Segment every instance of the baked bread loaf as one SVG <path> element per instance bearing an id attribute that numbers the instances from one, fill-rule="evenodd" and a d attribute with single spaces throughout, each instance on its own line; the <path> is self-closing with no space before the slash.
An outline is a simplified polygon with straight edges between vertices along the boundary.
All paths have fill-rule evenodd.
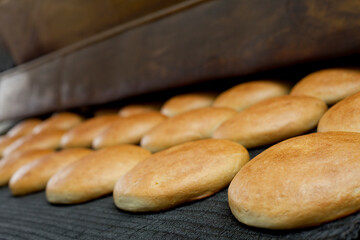
<path id="1" fill-rule="evenodd" d="M 178 144 L 206 138 L 210 138 L 217 127 L 229 118 L 236 114 L 235 110 L 227 108 L 222 108 L 208 107 L 189 111 L 188 111 L 166 120 L 148 132 L 141 140 L 141 146 L 152 152 L 156 152 Z"/>
<path id="2" fill-rule="evenodd" d="M 176 96 L 171 98 L 167 101 L 165 102 L 161 108 L 161 113 L 167 116 L 172 117 L 181 113 L 186 112 L 190 110 L 207 107 L 211 106 L 214 100 L 214 96 L 210 94 L 191 93 L 189 94 L 185 94 Z"/>
<path id="3" fill-rule="evenodd" d="M 26 135 L 31 134 L 35 127 L 36 127 L 42 122 L 40 119 L 32 118 L 31 119 L 27 119 L 22 121 L 14 126 L 13 128 L 8 131 L 6 135 L 10 137 L 18 136 L 22 136 Z"/>
<path id="4" fill-rule="evenodd" d="M 318 127 L 318 132 L 339 131 L 360 132 L 360 92 L 359 92 L 339 102 L 329 109 L 320 120 Z"/>
<path id="5" fill-rule="evenodd" d="M 114 189 L 114 200 L 117 207 L 123 210 L 135 212 L 158 211 L 171 208 L 183 203 L 205 198 L 219 191 L 227 186 L 240 169 L 249 159 L 249 155 L 246 149 L 242 146 L 236 143 L 225 140 L 206 139 L 182 144 L 155 154 L 139 164 L 121 178 L 118 181 Z"/>
<path id="6" fill-rule="evenodd" d="M 113 123 L 94 139 L 92 146 L 96 149 L 105 147 L 112 146 L 119 144 L 138 144 L 143 136 L 153 128 L 166 119 L 167 117 L 158 112 L 154 111 L 152 112 L 147 112 L 122 118 L 120 118 Z"/>
<path id="7" fill-rule="evenodd" d="M 133 145 L 119 145 L 102 149 L 86 156 L 62 169 L 50 178 L 46 188 L 46 195 L 49 202 L 57 204 L 72 204 L 84 202 L 112 193 L 114 187 L 117 180 L 136 165 L 151 155 L 151 153 L 144 149 Z"/>
<path id="8" fill-rule="evenodd" d="M 3 151 L 4 155 L 8 155 L 15 152 L 19 152 L 38 149 L 56 149 L 60 147 L 60 141 L 62 137 L 66 132 L 66 130 L 54 129 L 48 129 L 50 130 L 45 130 L 38 133 L 35 133 L 28 135 L 22 137 L 9 146 Z"/>
<path id="9" fill-rule="evenodd" d="M 240 84 L 220 94 L 215 100 L 213 106 L 216 107 L 226 107 L 231 108 L 237 111 L 241 111 L 250 106 L 263 100 L 271 98 L 288 94 L 290 90 L 289 86 L 283 83 L 277 81 L 271 80 L 261 80 L 257 81 L 253 81 Z"/>
<path id="10" fill-rule="evenodd" d="M 37 133 L 46 130 L 52 129 L 56 129 L 67 130 L 79 124 L 83 121 L 83 118 L 77 114 L 72 113 L 68 112 L 60 112 L 62 113 L 58 113 L 54 114 L 49 118 L 45 120 L 35 128 L 34 129 L 34 133 Z"/>
<path id="11" fill-rule="evenodd" d="M 89 149 L 81 148 L 75 148 L 71 149 L 68 149 L 46 155 L 19 168 L 12 176 L 10 180 L 9 185 L 12 194 L 17 196 L 31 193 L 39 191 L 44 190 L 48 181 L 51 177 L 53 175 L 62 168 L 79 159 L 93 152 Z"/>
<path id="12" fill-rule="evenodd" d="M 1 136 L 0 139 L 0 157 L 3 157 L 4 155 L 4 153 L 5 149 L 14 143 L 21 138 L 23 137 L 21 136 L 11 136 L 13 137 L 7 136 Z"/>
<path id="13" fill-rule="evenodd" d="M 327 109 L 327 105 L 321 100 L 316 98 L 305 96 L 289 96 L 287 95 L 265 100 L 254 105 L 237 114 L 222 124 L 213 134 L 213 138 L 222 139 L 229 139 L 237 142 L 248 148 L 256 147 L 277 142 L 291 137 L 305 133 L 316 127 L 319 120 Z"/>
<path id="14" fill-rule="evenodd" d="M 53 150 L 29 150 L 31 151 L 21 152 L 17 152 L 3 158 L 0 162 L 0 186 L 2 186 L 7 185 L 12 175 L 21 167 L 39 158 L 49 154 L 53 152 Z"/>
<path id="15" fill-rule="evenodd" d="M 97 117 L 92 118 L 85 121 L 70 130 L 65 134 L 61 140 L 61 145 L 63 148 L 78 147 L 91 147 L 93 139 L 96 137 L 110 125 L 121 117 L 116 114 L 114 115 L 105 115 Z"/>
<path id="16" fill-rule="evenodd" d="M 229 205 L 232 212 L 239 221 L 250 226 L 273 229 L 289 229 L 313 226 L 339 218 L 360 210 L 360 134 L 347 132 L 329 132 L 327 133 L 316 133 L 292 138 L 275 145 L 258 155 L 242 168 L 231 183 L 228 192 Z"/>
<path id="17" fill-rule="evenodd" d="M 118 114 L 123 117 L 128 117 L 133 116 L 139 114 L 155 111 L 159 111 L 158 110 L 155 105 L 149 105 L 131 104 L 133 105 L 129 105 L 125 106 L 119 110 Z"/>
<path id="18" fill-rule="evenodd" d="M 360 91 L 360 70 L 356 69 L 344 68 L 335 68 L 333 69 L 327 69 L 315 72 L 310 74 L 304 78 L 295 85 L 291 91 L 291 95 L 304 95 L 316 97 L 321 99 L 329 105 L 335 104 L 337 102 L 343 99 Z"/>

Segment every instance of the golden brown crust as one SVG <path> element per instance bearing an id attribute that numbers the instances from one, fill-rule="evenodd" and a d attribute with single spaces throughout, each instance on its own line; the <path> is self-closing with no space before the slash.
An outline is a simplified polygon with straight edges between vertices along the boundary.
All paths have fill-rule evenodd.
<path id="1" fill-rule="evenodd" d="M 110 125 L 121 117 L 115 114 L 116 115 L 106 115 L 92 118 L 85 121 L 70 130 L 65 134 L 61 140 L 61 145 L 63 148 L 78 147 L 91 147 L 93 139 L 97 136 Z"/>
<path id="2" fill-rule="evenodd" d="M 15 136 L 11 137 L 7 136 L 1 136 L 0 141 L 0 157 L 3 157 L 4 155 L 4 153 L 5 149 L 21 138 L 23 137 L 21 136 Z"/>
<path id="3" fill-rule="evenodd" d="M 339 131 L 360 132 L 360 92 L 353 95 L 339 102 L 329 109 L 320 120 L 318 127 L 318 132 Z"/>
<path id="4" fill-rule="evenodd" d="M 66 132 L 66 130 L 54 129 L 50 130 L 49 128 L 49 130 L 45 130 L 38 133 L 32 133 L 34 134 L 24 136 L 19 139 L 4 150 L 4 155 L 8 155 L 15 152 L 21 152 L 30 150 L 41 149 L 56 149 L 60 147 L 60 141 L 62 137 Z"/>
<path id="5" fill-rule="evenodd" d="M 159 124 L 167 118 L 167 117 L 158 112 L 152 111 L 154 112 L 148 112 L 135 115 L 124 118 L 120 118 L 113 123 L 108 127 L 99 135 L 94 139 L 92 146 L 96 149 L 112 146 L 119 144 L 138 144 L 143 136 L 153 128 Z"/>
<path id="6" fill-rule="evenodd" d="M 229 204 L 232 212 L 239 221 L 251 226 L 274 229 L 288 229 L 313 226 L 350 214 L 360 209 L 360 193 L 359 189 L 360 183 L 360 133 L 329 132 L 327 133 L 316 133 L 289 139 L 271 147 L 260 154 L 242 168 L 230 184 L 228 194 Z"/>
<path id="7" fill-rule="evenodd" d="M 0 162 L 0 186 L 3 186 L 7 184 L 13 174 L 14 173 L 21 167 L 39 158 L 49 154 L 53 152 L 53 150 L 31 150 L 29 151 L 21 152 L 17 152 L 3 158 Z"/>
<path id="8" fill-rule="evenodd" d="M 210 138 L 217 127 L 229 118 L 236 114 L 235 110 L 227 108 L 220 108 L 208 107 L 206 108 L 196 109 L 183 113 L 171 118 L 167 119 L 147 133 L 141 140 L 141 146 L 153 152 L 156 152 L 181 143 L 207 138 Z"/>
<path id="9" fill-rule="evenodd" d="M 316 127 L 319 120 L 327 109 L 326 103 L 316 98 L 304 96 L 280 96 L 260 102 L 248 108 L 229 119 L 225 122 L 214 132 L 213 137 L 219 139 L 227 139 L 235 141 L 243 145 L 248 148 L 274 143 L 296 135 L 302 134 Z"/>
<path id="10" fill-rule="evenodd" d="M 32 118 L 30 119 L 28 119 L 24 120 L 17 124 L 11 129 L 7 132 L 7 136 L 13 137 L 16 136 L 22 136 L 26 135 L 31 134 L 35 127 L 36 127 L 42 122 L 40 119 Z"/>
<path id="11" fill-rule="evenodd" d="M 288 94 L 290 90 L 288 85 L 282 83 L 277 81 L 269 80 L 261 80 L 257 81 L 253 81 L 240 84 L 220 94 L 215 100 L 213 106 L 216 107 L 228 107 L 233 109 L 237 111 L 241 111 L 248 107 L 261 101 L 267 99 Z"/>
<path id="12" fill-rule="evenodd" d="M 149 112 L 158 111 L 156 106 L 150 105 L 149 105 L 132 104 L 130 105 L 125 106 L 119 110 L 118 114 L 123 117 L 128 117 L 140 114 Z"/>
<path id="13" fill-rule="evenodd" d="M 117 207 L 127 211 L 139 212 L 164 210 L 178 205 L 187 202 L 204 198 L 209 196 L 217 192 L 227 186 L 238 171 L 249 159 L 248 151 L 242 146 L 231 141 L 223 140 L 206 139 L 179 145 L 155 154 L 138 165 L 120 179 L 117 183 L 114 189 L 114 200 Z"/>
<path id="14" fill-rule="evenodd" d="M 44 190 L 48 181 L 51 177 L 53 175 L 62 168 L 79 159 L 93 152 L 89 149 L 81 148 L 75 148 L 71 149 L 68 149 L 46 155 L 19 168 L 12 176 L 10 180 L 9 185 L 12 194 L 17 196 L 31 193 L 39 191 Z"/>
<path id="15" fill-rule="evenodd" d="M 172 117 L 181 113 L 182 113 L 195 109 L 207 107 L 211 106 L 214 100 L 214 96 L 210 94 L 190 93 L 192 94 L 185 94 L 176 96 L 171 98 L 167 101 L 165 102 L 161 108 L 161 113 L 167 116 Z"/>
<path id="16" fill-rule="evenodd" d="M 74 113 L 66 112 L 60 112 L 62 113 L 57 113 L 52 115 L 52 116 L 45 120 L 34 129 L 34 133 L 37 133 L 42 131 L 56 129 L 67 130 L 79 124 L 83 121 L 83 118 L 79 115 Z"/>
<path id="17" fill-rule="evenodd" d="M 297 83 L 291 91 L 291 95 L 305 95 L 315 97 L 321 99 L 328 104 L 331 105 L 355 93 L 360 91 L 360 70 L 356 69 L 344 68 L 335 68 L 333 69 L 327 69 L 315 72 L 310 74 Z"/>
<path id="18" fill-rule="evenodd" d="M 88 201 L 111 193 L 117 180 L 124 174 L 136 165 L 151 155 L 151 153 L 146 150 L 134 145 L 119 145 L 102 149 L 86 156 L 62 169 L 50 178 L 46 188 L 46 195 L 49 202 L 59 204 L 73 204 Z"/>

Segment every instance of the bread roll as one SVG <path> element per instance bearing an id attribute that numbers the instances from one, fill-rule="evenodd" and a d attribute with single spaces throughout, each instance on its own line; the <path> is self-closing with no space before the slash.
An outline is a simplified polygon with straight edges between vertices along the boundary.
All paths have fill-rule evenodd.
<path id="1" fill-rule="evenodd" d="M 316 97 L 321 99 L 329 105 L 335 104 L 337 102 L 355 93 L 360 91 L 360 72 L 358 69 L 342 68 L 337 68 L 333 69 L 327 69 L 315 72 L 307 76 L 297 83 L 291 91 L 291 95 L 303 95 Z"/>
<path id="2" fill-rule="evenodd" d="M 23 137 L 21 136 L 11 136 L 13 137 L 7 136 L 1 136 L 0 139 L 0 157 L 3 157 L 4 155 L 4 153 L 5 149 L 21 138 Z"/>
<path id="3" fill-rule="evenodd" d="M 318 132 L 337 131 L 360 132 L 360 92 L 353 95 L 339 102 L 329 109 L 320 120 L 318 127 Z"/>
<path id="4" fill-rule="evenodd" d="M 22 136 L 26 135 L 31 134 L 35 127 L 36 127 L 42 122 L 40 119 L 32 118 L 30 119 L 28 119 L 24 120 L 17 124 L 11 129 L 7 132 L 7 136 L 11 137 L 18 136 Z"/>
<path id="5" fill-rule="evenodd" d="M 66 130 L 54 129 L 50 130 L 49 128 L 49 130 L 45 130 L 38 133 L 33 133 L 33 134 L 22 137 L 15 142 L 9 146 L 4 150 L 4 155 L 8 155 L 14 152 L 19 152 L 38 149 L 56 149 L 60 147 L 60 141 L 62 137 L 66 132 Z"/>
<path id="6" fill-rule="evenodd" d="M 231 183 L 228 192 L 229 205 L 234 216 L 241 222 L 251 226 L 274 229 L 288 229 L 315 226 L 350 214 L 360 209 L 360 193 L 359 189 L 360 183 L 360 133 L 329 132 L 327 133 L 316 133 L 289 139 L 271 147 L 257 156 L 242 168 Z"/>
<path id="7" fill-rule="evenodd" d="M 59 204 L 72 204 L 84 202 L 109 194 L 112 192 L 116 182 L 120 177 L 131 169 L 136 165 L 151 155 L 148 151 L 137 146 L 129 145 L 119 145 L 102 149 L 87 156 L 71 164 L 57 172 L 49 181 L 46 188 L 46 195 L 49 202 Z"/>
<path id="8" fill-rule="evenodd" d="M 83 118 L 77 114 L 72 113 L 68 112 L 61 112 L 63 113 L 58 113 L 54 114 L 49 118 L 44 121 L 40 124 L 34 129 L 34 133 L 38 133 L 45 130 L 54 129 L 68 130 L 75 126 L 79 124 L 83 121 Z"/>
<path id="9" fill-rule="evenodd" d="M 207 138 L 210 138 L 215 130 L 218 126 L 236 113 L 235 110 L 227 108 L 219 108 L 210 107 L 206 108 L 197 109 L 180 114 L 164 121 L 149 132 L 141 139 L 141 146 L 153 152 L 156 152 L 181 143 Z"/>
<path id="10" fill-rule="evenodd" d="M 85 121 L 79 125 L 70 130 L 65 134 L 61 140 L 61 145 L 63 148 L 78 147 L 91 147 L 93 139 L 96 137 L 111 124 L 117 120 L 122 117 L 116 115 L 106 115 L 92 118 Z"/>
<path id="11" fill-rule="evenodd" d="M 164 103 L 164 104 L 161 109 L 161 113 L 165 115 L 170 117 L 186 112 L 190 110 L 207 107 L 211 106 L 214 100 L 214 96 L 210 94 L 197 94 L 194 93 L 190 94 L 186 94 L 180 95 L 173 97 Z"/>
<path id="12" fill-rule="evenodd" d="M 151 112 L 148 112 L 135 115 L 124 118 L 119 119 L 113 123 L 94 139 L 93 144 L 93 148 L 97 149 L 101 148 L 115 145 L 120 144 L 138 144 L 143 136 L 149 131 L 157 125 L 166 119 L 166 117 L 160 113 L 155 111 Z"/>
<path id="13" fill-rule="evenodd" d="M 53 175 L 62 168 L 79 159 L 93 152 L 89 149 L 81 148 L 75 148 L 63 150 L 59 152 L 55 152 L 44 156 L 23 166 L 16 171 L 11 178 L 9 184 L 10 189 L 13 195 L 22 195 L 44 190 L 48 181 L 51 177 Z"/>
<path id="14" fill-rule="evenodd" d="M 114 200 L 117 207 L 123 210 L 136 212 L 157 211 L 171 208 L 183 203 L 205 198 L 219 191 L 228 185 L 235 175 L 240 169 L 249 159 L 249 155 L 246 149 L 242 146 L 231 141 L 223 140 L 206 139 L 179 145 L 155 154 L 135 167 L 118 181 L 114 189 Z"/>
<path id="15" fill-rule="evenodd" d="M 228 107 L 233 109 L 237 111 L 241 111 L 250 106 L 263 100 L 271 98 L 288 94 L 289 90 L 290 90 L 288 85 L 276 81 L 268 80 L 262 80 L 258 81 L 253 81 L 240 84 L 220 94 L 215 100 L 213 106 L 216 107 Z"/>
<path id="16" fill-rule="evenodd" d="M 133 116 L 139 114 L 155 111 L 157 111 L 157 109 L 155 106 L 151 105 L 143 105 L 134 104 L 126 106 L 125 106 L 119 110 L 118 114 L 123 117 L 128 117 Z"/>
<path id="17" fill-rule="evenodd" d="M 6 185 L 9 181 L 12 175 L 21 167 L 39 158 L 49 154 L 53 152 L 53 150 L 31 150 L 29 151 L 21 152 L 17 152 L 3 158 L 0 162 L 0 186 L 2 186 Z"/>
<path id="18" fill-rule="evenodd" d="M 213 137 L 219 139 L 227 139 L 235 141 L 243 145 L 247 148 L 251 148 L 273 143 L 298 135 L 305 133 L 316 127 L 319 120 L 327 109 L 327 105 L 322 101 L 316 98 L 304 96 L 280 96 L 260 102 L 252 106 L 237 114 L 225 122 L 214 132 Z"/>

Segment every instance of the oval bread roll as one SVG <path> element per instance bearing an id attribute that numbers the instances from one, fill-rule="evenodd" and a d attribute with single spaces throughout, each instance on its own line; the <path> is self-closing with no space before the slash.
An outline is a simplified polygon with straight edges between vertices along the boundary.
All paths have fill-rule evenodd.
<path id="1" fill-rule="evenodd" d="M 2 186 L 6 185 L 9 181 L 12 175 L 21 167 L 39 158 L 49 154 L 53 152 L 53 150 L 31 150 L 29 151 L 21 152 L 17 152 L 3 158 L 0 162 L 0 186 Z"/>
<path id="2" fill-rule="evenodd" d="M 353 95 L 339 102 L 329 109 L 320 120 L 318 127 L 318 132 L 339 131 L 360 132 L 360 92 Z"/>
<path id="3" fill-rule="evenodd" d="M 360 183 L 360 133 L 329 132 L 327 133 L 315 133 L 289 139 L 271 147 L 257 156 L 242 168 L 231 183 L 228 192 L 229 205 L 234 216 L 241 222 L 251 226 L 274 229 L 291 229 L 318 225 L 350 214 L 360 209 L 360 193 L 359 189 Z"/>
<path id="4" fill-rule="evenodd" d="M 118 114 L 123 117 L 128 117 L 133 116 L 139 114 L 155 111 L 158 111 L 156 107 L 152 105 L 147 105 L 131 104 L 133 105 L 129 105 L 125 106 L 119 110 Z"/>
<path id="5" fill-rule="evenodd" d="M 322 101 L 316 98 L 304 96 L 280 96 L 260 102 L 248 108 L 229 119 L 225 122 L 214 132 L 213 137 L 219 139 L 229 139 L 237 142 L 248 148 L 256 147 L 277 142 L 306 132 L 316 127 L 319 120 L 327 109 L 327 105 Z"/>
<path id="6" fill-rule="evenodd" d="M 92 150 L 83 148 L 75 148 L 71 149 L 68 149 L 57 152 L 52 153 L 40 158 L 25 165 L 18 169 L 12 176 L 10 180 L 9 185 L 11 191 L 13 195 L 22 195 L 44 190 L 48 181 L 51 177 L 53 175 L 62 168 L 79 159 L 93 152 Z"/>
<path id="7" fill-rule="evenodd" d="M 8 155 L 15 152 L 19 152 L 38 149 L 56 149 L 60 147 L 60 141 L 62 137 L 66 132 L 66 130 L 55 129 L 49 130 L 51 129 L 43 131 L 42 131 L 38 133 L 33 133 L 33 134 L 22 137 L 8 147 L 4 150 L 4 155 Z"/>
<path id="8" fill-rule="evenodd" d="M 7 132 L 7 136 L 13 137 L 16 136 L 22 136 L 26 135 L 31 134 L 35 127 L 36 127 L 42 122 L 40 119 L 30 118 L 32 119 L 28 119 L 24 120 L 17 124 L 11 129 Z"/>
<path id="9" fill-rule="evenodd" d="M 102 149 L 86 156 L 62 169 L 53 176 L 52 176 L 47 185 L 46 190 L 46 195 L 49 202 L 59 204 L 72 204 L 84 202 L 109 194 L 112 192 L 117 180 L 136 165 L 151 155 L 151 153 L 144 149 L 133 145 L 119 145 Z"/>
<path id="10" fill-rule="evenodd" d="M 249 155 L 246 149 L 242 146 L 236 143 L 225 140 L 206 139 L 182 144 L 155 154 L 135 167 L 118 181 L 114 189 L 114 200 L 117 207 L 123 210 L 136 212 L 157 211 L 171 208 L 183 203 L 205 198 L 219 191 L 227 186 L 240 169 L 249 159 Z"/>
<path id="11" fill-rule="evenodd" d="M 50 117 L 37 126 L 34 130 L 34 133 L 39 133 L 39 132 L 51 129 L 56 129 L 67 130 L 79 124 L 83 121 L 83 118 L 77 114 L 72 113 L 68 112 L 61 112 L 63 113 L 58 113 L 54 114 Z"/>
<path id="12" fill-rule="evenodd" d="M 207 138 L 210 138 L 217 127 L 229 118 L 236 114 L 235 110 L 227 108 L 221 108 L 207 107 L 186 112 L 166 120 L 154 128 L 143 137 L 141 141 L 141 146 L 153 152 L 156 152 L 181 143 Z"/>
<path id="13" fill-rule="evenodd" d="M 78 147 L 92 147 L 92 141 L 103 131 L 114 122 L 122 117 L 116 115 L 105 115 L 89 119 L 83 122 L 66 133 L 61 140 L 61 145 L 63 148 Z"/>
<path id="14" fill-rule="evenodd" d="M 4 152 L 6 148 L 7 148 L 21 138 L 23 137 L 21 136 L 12 136 L 14 137 L 6 136 L 1 136 L 0 139 L 0 157 L 3 157 L 4 156 Z"/>
<path id="15" fill-rule="evenodd" d="M 233 109 L 237 111 L 241 111 L 250 106 L 263 100 L 271 98 L 288 94 L 290 90 L 288 85 L 276 81 L 266 80 L 260 81 L 253 81 L 240 84 L 220 94 L 215 100 L 213 106 L 216 107 L 228 107 Z"/>
<path id="16" fill-rule="evenodd" d="M 113 123 L 94 139 L 93 144 L 93 148 L 97 149 L 101 148 L 115 145 L 120 144 L 138 144 L 143 136 L 149 131 L 167 118 L 159 112 L 152 111 L 154 112 L 149 112 L 118 119 L 117 121 Z"/>
<path id="17" fill-rule="evenodd" d="M 210 94 L 190 93 L 192 94 L 185 94 L 176 96 L 171 98 L 167 101 L 165 102 L 161 108 L 161 113 L 167 116 L 171 117 L 190 110 L 211 106 L 214 100 L 214 96 Z"/>
<path id="18" fill-rule="evenodd" d="M 316 97 L 321 99 L 329 105 L 335 104 L 337 102 L 343 99 L 360 91 L 360 70 L 347 68 L 337 68 L 333 69 L 327 69 L 315 72 L 310 74 L 304 78 L 295 85 L 291 91 L 291 95 L 304 95 Z"/>

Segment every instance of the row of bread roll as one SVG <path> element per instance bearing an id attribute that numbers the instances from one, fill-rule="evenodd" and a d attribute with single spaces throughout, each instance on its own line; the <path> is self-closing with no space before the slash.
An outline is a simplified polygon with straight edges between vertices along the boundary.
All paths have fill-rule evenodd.
<path id="1" fill-rule="evenodd" d="M 164 115 L 172 116 L 179 115 L 186 119 L 181 113 L 189 111 L 193 109 L 202 108 L 212 105 L 216 107 L 228 107 L 236 110 L 241 111 L 259 102 L 264 105 L 264 100 L 274 97 L 284 95 L 289 91 L 289 87 L 285 84 L 279 82 L 269 81 L 257 81 L 240 84 L 220 94 L 215 100 L 213 95 L 205 94 L 189 94 L 176 96 L 170 99 L 162 106 L 161 111 Z M 136 126 L 140 128 L 142 124 L 131 123 L 131 120 L 117 119 L 117 115 L 107 115 L 90 119 L 65 135 L 61 141 L 62 148 L 73 147 L 88 147 L 92 145 L 96 148 L 122 143 L 137 143 L 141 137 L 151 129 L 150 127 L 140 133 L 135 134 L 136 130 L 129 131 L 123 135 L 118 133 L 123 128 L 121 125 Z M 334 97 L 336 94 L 330 91 L 335 87 L 328 88 L 328 92 L 326 86 L 346 82 L 343 87 L 337 90 L 337 95 L 336 99 L 346 96 L 352 92 L 357 91 L 358 78 L 358 71 L 350 69 L 331 69 L 317 72 L 306 77 L 295 86 L 290 94 L 295 95 L 313 95 L 322 98 L 330 103 L 336 100 L 329 102 L 328 98 Z M 160 138 L 152 138 L 151 134 L 145 135 L 142 141 L 142 146 L 153 151 L 157 151 L 184 142 L 198 139 L 211 137 L 212 133 L 216 129 L 206 129 L 207 133 L 202 134 L 201 130 L 190 129 L 199 125 L 200 120 L 196 123 L 196 114 L 189 114 L 189 119 L 193 118 L 194 121 L 188 129 L 178 136 L 171 137 L 167 136 L 163 141 L 161 138 L 162 134 L 160 129 L 157 135 L 154 130 L 152 135 L 160 136 Z M 265 136 L 262 141 L 260 139 L 254 143 L 243 143 L 247 140 L 238 139 L 235 132 L 228 132 L 236 124 L 246 130 L 243 132 L 239 129 L 243 138 L 249 138 L 248 135 L 257 135 L 252 131 L 248 131 L 247 127 L 251 128 L 257 124 L 252 124 L 253 119 L 257 119 L 256 112 L 248 121 L 250 124 L 243 121 L 236 121 L 233 119 L 228 121 L 229 127 L 222 126 L 223 131 L 216 131 L 215 138 L 223 138 L 236 140 L 244 144 L 249 147 L 272 143 L 286 138 L 286 136 L 275 136 L 273 141 L 272 134 L 265 131 L 257 134 Z M 54 116 L 36 126 L 36 121 L 26 123 L 34 126 L 33 132 L 39 132 L 57 128 L 64 129 L 68 129 L 77 125 L 83 120 L 77 114 L 65 113 L 54 115 Z M 156 114 L 156 108 L 150 105 L 134 105 L 123 108 L 118 115 L 126 117 L 136 114 L 142 114 L 150 111 Z M 5 147 L 17 140 L 16 128 L 8 133 L 10 137 L 0 140 L 0 149 L 5 149 Z M 113 127 L 114 131 L 108 130 L 107 133 L 100 137 L 100 133 L 115 120 L 119 122 Z M 305 93 L 310 89 L 326 89 L 321 93 Z M 179 129 L 172 126 L 167 122 L 174 121 L 175 125 L 182 122 L 169 119 L 162 125 L 167 125 L 174 129 Z M 238 119 L 244 116 L 247 117 L 250 111 L 246 111 L 237 117 Z M 283 134 L 291 136 L 298 134 L 289 132 Z M 259 138 L 250 136 L 250 142 Z M 275 125 L 279 122 L 278 119 L 274 119 Z M 266 125 L 266 121 L 262 121 L 262 126 Z M 300 130 L 301 133 L 308 130 L 308 126 L 305 130 Z M 289 124 L 291 123 L 283 120 L 284 124 Z M 272 131 L 281 130 L 275 127 Z M 168 142 L 162 146 L 162 141 Z M 155 127 L 156 124 L 147 124 Z M 258 109 L 260 115 L 262 109 Z M 165 133 L 167 127 L 163 127 Z M 206 128 L 205 123 L 202 129 Z M 351 88 L 345 87 L 351 85 Z M 144 120 L 144 126 L 147 122 Z M 271 121 L 269 124 L 274 125 Z M 129 137 L 125 136 L 129 133 Z"/>
<path id="2" fill-rule="evenodd" d="M 159 112 L 155 106 L 151 105 L 131 105 L 123 107 L 119 112 L 117 116 L 113 114 L 96 117 L 85 121 L 72 129 L 64 135 L 61 141 L 61 148 L 78 147 L 92 147 L 96 149 L 123 143 L 134 144 L 138 144 L 142 138 L 142 146 L 154 152 L 161 150 L 174 145 L 189 141 L 211 137 L 213 131 L 225 120 L 231 115 L 236 112 L 230 109 L 205 107 L 213 105 L 214 101 L 214 95 L 208 94 L 183 94 L 172 98 L 165 102 Z M 255 94 L 257 98 L 253 100 L 253 104 L 261 99 L 284 94 L 288 92 L 288 87 L 277 82 L 267 81 L 259 81 L 255 83 L 245 83 L 243 88 L 229 90 L 230 95 L 236 92 L 242 94 L 248 94 L 247 106 L 251 104 L 249 93 Z M 160 133 L 155 133 L 156 137 L 147 133 L 158 125 L 162 125 Z M 228 94 L 224 93 L 221 100 L 218 104 L 225 104 L 230 102 Z M 173 117 L 165 122 L 166 116 Z M 151 139 L 156 139 L 154 144 Z M 177 125 L 175 129 L 172 124 Z M 172 132 L 168 132 L 170 127 Z M 261 89 L 257 90 L 258 85 Z"/>
<path id="3" fill-rule="evenodd" d="M 179 106 L 186 106 L 188 98 L 196 102 L 195 96 L 185 98 L 184 95 L 174 97 L 167 102 L 172 104 L 164 104 L 165 110 L 170 111 L 174 107 L 172 117 L 160 124 L 144 136 L 140 145 L 153 152 L 159 151 L 184 142 L 211 137 L 236 141 L 249 148 L 270 144 L 310 131 L 316 127 L 320 119 L 327 110 L 326 104 L 332 104 L 360 90 L 360 72 L 356 69 L 345 69 L 329 69 L 316 72 L 305 77 L 291 90 L 291 96 L 285 96 L 289 91 L 289 86 L 283 83 L 275 81 L 256 81 L 240 84 L 224 92 L 214 99 L 212 107 L 208 108 L 204 107 L 194 110 L 188 109 L 180 114 L 176 112 Z M 221 116 L 206 116 L 210 111 L 215 112 L 216 107 L 228 107 L 240 112 L 231 117 L 222 116 L 229 119 L 221 120 Z M 211 105 L 210 98 L 207 105 Z M 339 114 L 344 118 L 345 114 Z M 217 130 L 214 126 L 220 126 Z"/>
<path id="4" fill-rule="evenodd" d="M 3 181 L 4 185 L 10 180 L 9 186 L 13 195 L 22 195 L 46 189 L 46 195 L 49 202 L 57 204 L 74 204 L 88 201 L 114 192 L 115 203 L 119 208 L 130 211 L 157 211 L 170 208 L 186 202 L 192 201 L 210 196 L 227 186 L 238 171 L 249 159 L 249 154 L 244 147 L 231 141 L 223 140 L 208 139 L 181 144 L 153 155 L 148 151 L 140 147 L 132 145 L 119 145 L 105 148 L 94 152 L 87 149 L 71 149 L 55 152 L 48 150 L 39 150 L 23 153 L 19 156 L 15 156 L 5 162 L 6 168 L 0 168 L 2 175 L 8 177 Z"/>
<path id="5" fill-rule="evenodd" d="M 327 105 L 321 100 L 313 97 L 301 96 L 291 96 L 287 95 L 268 99 L 259 102 L 239 112 L 229 108 L 212 107 L 202 108 L 185 112 L 168 119 L 164 121 L 145 134 L 141 141 L 141 146 L 153 152 L 161 151 L 172 146 L 190 141 L 207 138 L 226 139 L 232 140 L 237 142 L 248 148 L 256 147 L 273 143 L 301 134 L 305 133 L 315 128 L 318 122 L 327 109 Z"/>
<path id="6" fill-rule="evenodd" d="M 55 114 L 43 121 L 39 119 L 27 119 L 19 123 L 9 130 L 7 134 L 1 137 L 0 142 L 0 157 L 7 155 L 13 152 L 20 151 L 25 151 L 35 149 L 49 149 L 58 148 L 59 146 L 60 139 L 65 132 L 67 130 L 79 124 L 83 120 L 81 116 L 73 113 L 64 112 Z"/>

